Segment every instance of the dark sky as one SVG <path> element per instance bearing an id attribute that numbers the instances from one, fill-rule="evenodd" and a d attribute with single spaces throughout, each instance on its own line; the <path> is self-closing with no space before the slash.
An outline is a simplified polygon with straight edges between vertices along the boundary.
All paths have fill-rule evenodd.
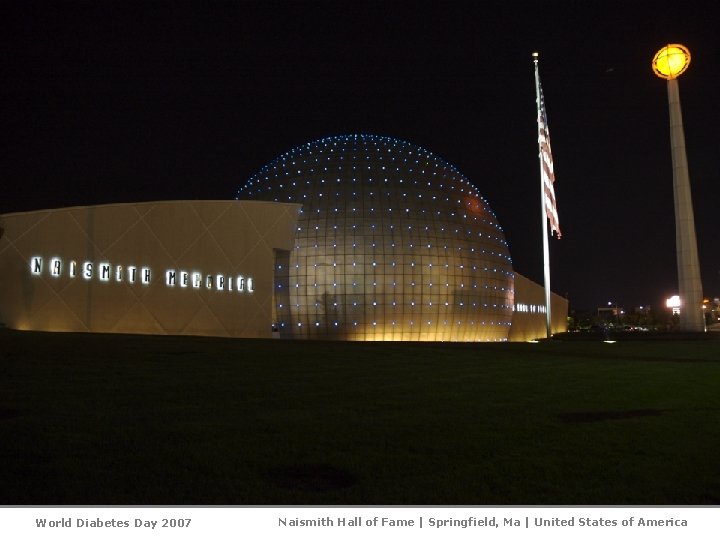
<path id="1" fill-rule="evenodd" d="M 660 303 L 676 289 L 672 180 L 666 86 L 650 69 L 651 56 L 666 42 L 683 42 L 694 53 L 690 69 L 679 79 L 705 295 L 720 296 L 720 251 L 718 244 L 720 177 L 720 67 L 720 14 L 715 0 L 704 2 L 426 2 L 83 2 L 31 2 L 18 0 L 0 6 L 1 73 L 0 92 L 2 195 L 0 213 L 76 205 L 172 199 L 227 199 L 257 169 L 288 149 L 322 136 L 361 132 L 398 137 L 424 147 L 457 166 L 483 193 L 505 229 L 516 270 L 541 283 L 542 261 L 534 76 L 531 53 L 537 49 L 552 139 L 562 240 L 551 240 L 553 290 L 570 297 L 571 308 L 591 308 L 612 301 L 627 307 Z"/>

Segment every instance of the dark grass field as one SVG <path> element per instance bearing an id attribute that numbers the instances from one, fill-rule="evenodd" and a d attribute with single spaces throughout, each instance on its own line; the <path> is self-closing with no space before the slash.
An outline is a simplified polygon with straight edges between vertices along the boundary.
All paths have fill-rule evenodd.
<path id="1" fill-rule="evenodd" d="M 320 343 L 110 335 L 48 334 L 0 330 L 0 504 L 100 504 L 104 505 L 255 504 L 411 504 L 415 505 L 598 504 L 720 504 L 720 341 L 559 342 L 485 345 L 378 343 Z"/>

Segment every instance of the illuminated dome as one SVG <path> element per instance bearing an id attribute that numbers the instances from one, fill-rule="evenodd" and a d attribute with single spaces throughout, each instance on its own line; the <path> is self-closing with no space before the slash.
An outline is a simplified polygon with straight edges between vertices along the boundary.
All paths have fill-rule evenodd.
<path id="1" fill-rule="evenodd" d="M 513 277 L 511 260 L 502 229 L 486 201 L 456 168 L 425 149 L 397 139 L 368 135 L 350 135 L 319 139 L 286 152 L 253 175 L 237 193 L 237 198 L 302 203 L 293 251 L 278 254 L 275 276 L 275 304 L 273 313 L 282 337 L 327 339 L 378 340 L 506 341 L 513 311 Z"/>

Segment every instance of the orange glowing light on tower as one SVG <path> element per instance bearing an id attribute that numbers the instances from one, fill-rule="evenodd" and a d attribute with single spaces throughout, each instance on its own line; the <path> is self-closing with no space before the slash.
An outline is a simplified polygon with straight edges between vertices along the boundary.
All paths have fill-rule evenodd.
<path id="1" fill-rule="evenodd" d="M 657 76 L 668 80 L 677 78 L 680 75 L 685 72 L 689 65 L 691 58 L 688 48 L 680 44 L 668 44 L 659 50 L 655 55 L 652 61 L 652 69 Z"/>

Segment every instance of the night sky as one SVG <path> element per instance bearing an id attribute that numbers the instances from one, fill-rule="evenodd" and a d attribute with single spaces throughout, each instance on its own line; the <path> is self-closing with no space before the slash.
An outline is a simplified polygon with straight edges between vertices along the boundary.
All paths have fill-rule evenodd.
<path id="1" fill-rule="evenodd" d="M 1 71 L 0 92 L 2 194 L 0 213 L 93 204 L 176 199 L 230 199 L 247 178 L 272 159 L 298 145 L 328 135 L 367 133 L 396 137 L 420 145 L 460 168 L 489 202 L 506 233 L 516 271 L 542 283 L 542 257 L 534 75 L 531 53 L 537 49 L 551 135 L 562 240 L 551 239 L 552 290 L 569 297 L 571 309 L 593 308 L 611 301 L 624 306 L 659 305 L 677 289 L 671 165 L 666 85 L 650 71 L 651 56 L 666 42 L 687 44 L 694 57 L 680 85 L 704 295 L 720 297 L 720 251 L 718 244 L 720 180 L 720 66 L 720 14 L 716 1 L 691 3 L 627 2 L 288 2 L 4 2 L 0 8 Z"/>

